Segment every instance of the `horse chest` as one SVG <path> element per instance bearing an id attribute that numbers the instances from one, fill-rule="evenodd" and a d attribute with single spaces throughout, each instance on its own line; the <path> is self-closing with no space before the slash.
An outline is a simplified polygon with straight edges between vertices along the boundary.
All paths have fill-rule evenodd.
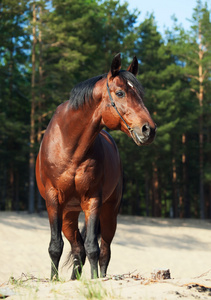
<path id="1" fill-rule="evenodd" d="M 73 167 L 72 165 L 68 166 L 64 172 L 57 179 L 57 184 L 56 184 L 68 197 L 69 198 L 73 194 L 79 195 L 81 197 L 80 198 L 87 194 L 91 190 L 94 185 L 95 187 L 97 183 L 98 185 L 103 173 L 99 165 L 95 162 L 96 163 L 90 162 L 86 162 L 79 165 L 80 166 L 75 166 Z"/>
<path id="2" fill-rule="evenodd" d="M 78 193 L 82 196 L 88 194 L 86 193 L 91 192 L 91 191 L 94 186 L 96 191 L 96 187 L 100 186 L 100 182 L 102 181 L 102 173 L 103 175 L 102 167 L 100 167 L 100 165 L 95 162 L 94 164 L 93 162 L 89 164 L 82 164 L 77 170 L 75 176 L 75 188 Z"/>

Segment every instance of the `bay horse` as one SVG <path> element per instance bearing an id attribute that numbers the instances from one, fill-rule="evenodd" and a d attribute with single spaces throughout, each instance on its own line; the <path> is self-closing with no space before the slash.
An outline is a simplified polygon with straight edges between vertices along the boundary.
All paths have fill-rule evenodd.
<path id="1" fill-rule="evenodd" d="M 156 130 L 156 126 L 143 102 L 143 89 L 136 77 L 138 70 L 138 62 L 135 56 L 127 70 L 121 70 L 121 57 L 118 53 L 112 60 L 110 71 L 106 74 L 89 79 L 75 86 L 71 92 L 70 99 L 58 106 L 45 132 L 36 161 L 36 179 L 41 196 L 45 199 L 51 231 L 51 238 L 49 246 L 49 253 L 51 260 L 51 279 L 58 279 L 58 267 L 63 248 L 62 232 L 70 243 L 73 262 L 73 269 L 71 279 L 75 279 L 80 275 L 87 255 L 91 268 L 91 278 L 98 278 L 98 261 L 100 268 L 100 276 L 105 277 L 111 254 L 110 246 L 116 230 L 117 220 L 122 194 L 122 168 L 117 147 L 113 139 L 106 131 L 102 130 L 105 126 L 111 130 L 121 130 L 134 140 L 138 146 L 150 144 L 153 140 Z M 78 228 L 78 218 L 81 211 L 85 214 L 86 235 L 84 240 Z M 101 235 L 100 248 L 98 242 L 98 230 L 99 226 Z"/>

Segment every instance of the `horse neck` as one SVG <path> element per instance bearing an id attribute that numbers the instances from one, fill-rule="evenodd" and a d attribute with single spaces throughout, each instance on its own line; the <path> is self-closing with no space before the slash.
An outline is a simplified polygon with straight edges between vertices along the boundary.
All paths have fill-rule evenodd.
<path id="1" fill-rule="evenodd" d="M 101 123 L 101 118 L 100 109 L 95 105 L 83 104 L 85 105 L 77 110 L 73 110 L 70 106 L 65 115 L 65 120 L 67 120 L 63 126 L 64 134 L 63 140 L 64 138 L 65 147 L 67 147 L 69 152 L 71 156 L 75 156 L 81 159 L 93 145 L 96 138 L 100 131 L 102 130 L 103 126 Z"/>

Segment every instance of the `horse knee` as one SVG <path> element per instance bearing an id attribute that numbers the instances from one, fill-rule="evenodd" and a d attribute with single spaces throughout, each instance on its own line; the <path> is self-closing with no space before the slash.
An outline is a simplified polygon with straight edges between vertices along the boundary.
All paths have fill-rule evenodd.
<path id="1" fill-rule="evenodd" d="M 62 254 L 64 243 L 62 239 L 58 240 L 51 240 L 50 244 L 49 245 L 49 249 L 48 247 L 49 254 L 53 262 L 56 263 L 60 258 Z"/>

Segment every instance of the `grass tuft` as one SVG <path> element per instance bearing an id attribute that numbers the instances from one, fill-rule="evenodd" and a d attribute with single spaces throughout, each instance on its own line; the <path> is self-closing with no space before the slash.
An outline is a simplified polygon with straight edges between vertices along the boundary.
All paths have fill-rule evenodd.
<path id="1" fill-rule="evenodd" d="M 85 299 L 90 300 L 99 299 L 97 300 L 113 299 L 117 299 L 113 292 L 110 292 L 104 288 L 100 279 L 92 279 L 88 280 L 85 278 L 81 278 L 80 281 L 81 282 L 80 293 Z"/>

